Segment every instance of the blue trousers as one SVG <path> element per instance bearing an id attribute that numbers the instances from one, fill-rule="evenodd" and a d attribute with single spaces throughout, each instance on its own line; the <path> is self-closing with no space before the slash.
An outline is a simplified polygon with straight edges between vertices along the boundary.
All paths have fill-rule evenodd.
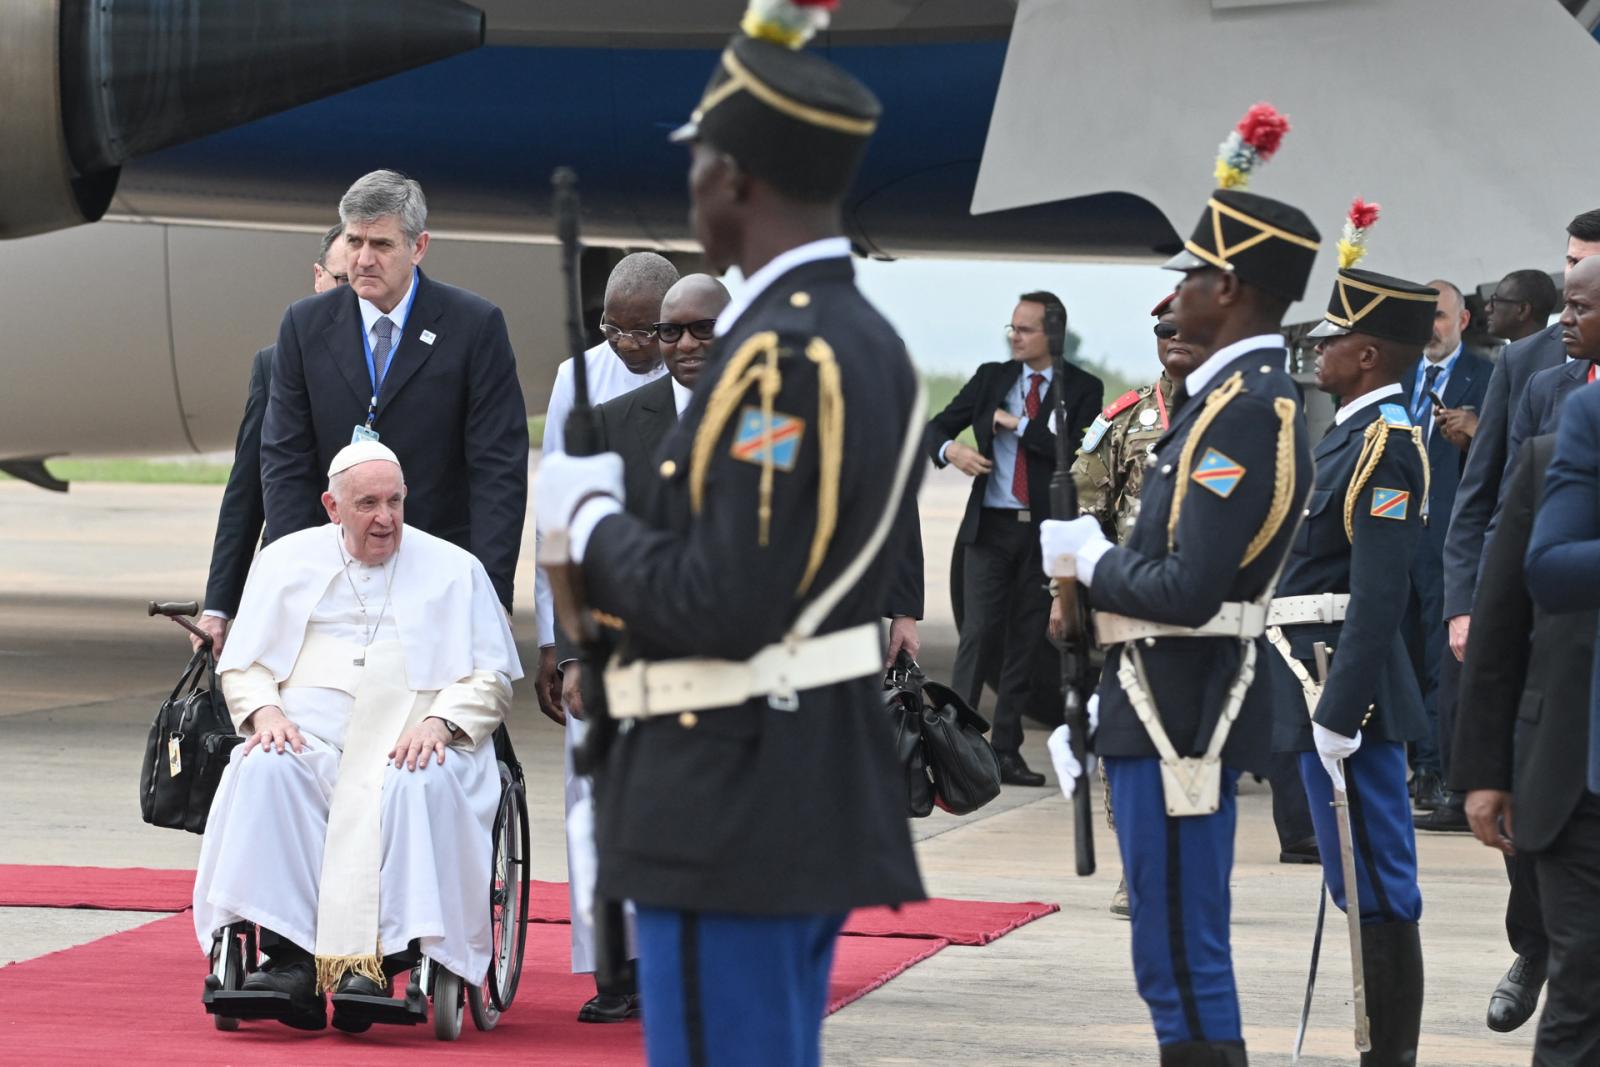
<path id="1" fill-rule="evenodd" d="M 638 973 L 647 1059 L 651 1067 L 816 1067 L 820 1062 L 820 1036 L 835 942 L 845 915 L 764 916 L 690 912 L 640 906 L 637 910 Z"/>
<path id="2" fill-rule="evenodd" d="M 1210 816 L 1167 817 L 1158 761 L 1154 758 L 1105 758 L 1103 762 L 1110 782 L 1118 826 L 1117 837 L 1127 883 L 1131 913 L 1133 959 L 1138 990 L 1149 1008 L 1160 1045 L 1189 1041 L 1242 1041 L 1240 1012 L 1230 950 L 1230 878 L 1234 852 L 1237 770 L 1224 769 L 1220 809 Z"/>
<path id="3" fill-rule="evenodd" d="M 1415 836 L 1406 779 L 1407 762 L 1404 744 L 1368 740 L 1344 763 L 1361 921 L 1362 925 L 1419 921 L 1423 904 L 1418 884 Z M 1346 896 L 1332 798 L 1332 781 L 1314 751 L 1300 754 L 1301 769 L 1319 845 L 1326 883 L 1337 907 L 1346 909 Z"/>

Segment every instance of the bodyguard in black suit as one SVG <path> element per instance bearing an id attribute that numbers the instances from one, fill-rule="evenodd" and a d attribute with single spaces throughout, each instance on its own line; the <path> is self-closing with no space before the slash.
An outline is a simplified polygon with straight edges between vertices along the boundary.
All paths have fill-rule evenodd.
<path id="1" fill-rule="evenodd" d="M 974 479 L 956 541 L 964 555 L 961 632 L 953 673 L 953 688 L 976 707 L 989 666 L 983 661 L 986 650 L 1000 654 L 999 683 L 991 741 L 1000 759 L 1002 780 L 1010 784 L 1043 785 L 1043 776 L 1029 770 L 1019 751 L 1023 737 L 1021 718 L 1032 690 L 1035 658 L 1044 647 L 1050 600 L 1040 580 L 1036 522 L 1049 518 L 1049 482 L 1055 466 L 1055 441 L 1050 419 L 1058 391 L 1064 389 L 1070 418 L 1066 431 L 1076 441 L 1101 409 L 1104 387 L 1101 379 L 1067 362 L 1067 381 L 1055 382 L 1053 358 L 1065 344 L 1066 310 L 1052 293 L 1038 292 L 1023 295 L 1007 328 L 1014 359 L 982 365 L 945 408 L 930 421 L 926 436 L 927 451 L 937 467 L 953 464 Z M 955 439 L 969 427 L 974 432 L 976 450 Z"/>
<path id="2" fill-rule="evenodd" d="M 1508 478 L 1497 529 L 1485 553 L 1463 672 L 1463 699 L 1457 722 L 1451 787 L 1467 792 L 1466 809 L 1479 840 L 1534 865 L 1548 939 L 1548 998 L 1539 1024 L 1534 1063 L 1585 1064 L 1600 1061 L 1600 888 L 1600 798 L 1586 788 L 1585 767 L 1596 622 L 1593 606 L 1573 611 L 1568 603 L 1539 607 L 1530 596 L 1524 560 L 1545 493 L 1546 471 L 1557 448 L 1554 434 L 1527 440 Z M 1531 1015 L 1547 965 L 1542 958 L 1526 964 L 1538 969 L 1521 983 L 1531 992 Z M 1566 567 L 1550 567 L 1557 585 L 1585 584 Z"/>
<path id="3" fill-rule="evenodd" d="M 331 457 L 357 434 L 376 433 L 404 462 L 408 485 L 407 519 L 413 525 L 471 551 L 485 567 L 503 604 L 510 606 L 526 502 L 528 446 L 526 411 L 502 312 L 478 295 L 431 280 L 418 267 L 427 247 L 426 210 L 420 186 L 390 171 L 377 171 L 358 180 L 340 202 L 352 285 L 298 301 L 287 310 L 280 329 L 271 392 L 262 431 L 262 472 L 268 540 L 326 521 L 319 502 Z"/>
<path id="4" fill-rule="evenodd" d="M 1176 303 L 1178 331 L 1210 354 L 1183 382 L 1169 430 L 1155 445 L 1133 532 L 1119 547 L 1108 543 L 1093 516 L 1044 523 L 1041 531 L 1043 557 L 1051 573 L 1068 577 L 1067 559 L 1095 613 L 1100 643 L 1110 646 L 1098 693 L 1100 727 L 1094 742 L 1110 783 L 1130 901 L 1136 979 L 1153 1018 L 1163 1067 L 1243 1065 L 1246 1058 L 1229 942 L 1229 888 L 1237 815 L 1235 788 L 1241 770 L 1266 771 L 1270 754 L 1273 689 L 1263 674 L 1265 657 L 1275 655 L 1265 636 L 1263 602 L 1270 596 L 1312 480 L 1312 462 L 1297 387 L 1288 374 L 1280 321 L 1289 304 L 1302 296 L 1320 238 L 1305 213 L 1278 201 L 1231 189 L 1215 191 L 1184 251 L 1167 265 L 1185 272 Z"/>
<path id="5" fill-rule="evenodd" d="M 728 47 L 694 118 L 675 136 L 693 142 L 689 181 L 694 229 L 713 269 L 739 264 L 748 285 L 718 321 L 719 341 L 689 407 L 656 456 L 659 483 L 642 515 L 623 511 L 620 457 L 556 455 L 543 461 L 536 489 L 541 528 L 566 530 L 594 609 L 622 622 L 627 663 L 605 679 L 610 712 L 627 720 L 597 781 L 598 893 L 635 902 L 647 1057 L 654 1063 L 817 1064 L 833 944 L 850 908 L 922 898 L 881 691 L 881 614 L 892 572 L 881 546 L 898 513 L 896 497 L 916 489 L 923 408 L 914 371 L 900 338 L 855 287 L 840 206 L 880 110 L 867 88 L 820 57 L 752 37 L 737 37 Z"/>
<path id="6" fill-rule="evenodd" d="M 1406 745 L 1429 730 L 1419 689 L 1400 630 L 1410 561 L 1423 534 L 1421 509 L 1429 480 L 1421 430 L 1410 423 L 1399 381 L 1430 335 L 1438 290 L 1372 272 L 1341 268 L 1324 321 L 1315 329 L 1317 385 L 1341 400 L 1333 427 L 1314 450 L 1315 482 L 1273 608 L 1283 630 L 1274 642 L 1292 676 L 1278 705 L 1278 747 L 1297 752 L 1330 894 L 1339 909 L 1349 911 L 1333 794 L 1335 784 L 1347 793 L 1372 1046 L 1362 1063 L 1414 1064 L 1424 995 L 1419 925 L 1422 907 L 1409 793 Z M 1328 676 L 1322 680 L 1316 660 L 1318 643 L 1332 653 Z M 1351 750 L 1335 764 L 1338 749 Z"/>
<path id="7" fill-rule="evenodd" d="M 265 517 L 260 474 L 261 427 L 269 395 L 276 345 L 270 345 L 258 351 L 252 361 L 244 414 L 237 433 L 233 461 L 219 510 L 205 597 L 205 609 L 197 625 L 213 638 L 213 651 L 220 655 L 229 621 L 236 611 L 251 564 L 261 539 Z M 349 283 L 345 270 L 346 250 L 341 240 L 344 225 L 340 222 L 324 233 L 318 258 L 312 265 L 314 295 Z M 191 637 L 191 643 L 198 648 L 199 637 Z"/>

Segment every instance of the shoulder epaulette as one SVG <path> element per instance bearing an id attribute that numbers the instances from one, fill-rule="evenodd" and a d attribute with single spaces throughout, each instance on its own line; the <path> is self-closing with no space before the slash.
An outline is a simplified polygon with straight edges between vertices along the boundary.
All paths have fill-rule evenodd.
<path id="1" fill-rule="evenodd" d="M 1106 406 L 1100 416 L 1108 421 L 1118 414 L 1141 400 L 1148 392 L 1135 389 L 1131 389 Z"/>
<path id="2" fill-rule="evenodd" d="M 1385 403 L 1380 405 L 1380 412 L 1385 423 L 1391 427 L 1411 429 L 1412 423 L 1406 411 L 1401 405 L 1393 403 Z"/>

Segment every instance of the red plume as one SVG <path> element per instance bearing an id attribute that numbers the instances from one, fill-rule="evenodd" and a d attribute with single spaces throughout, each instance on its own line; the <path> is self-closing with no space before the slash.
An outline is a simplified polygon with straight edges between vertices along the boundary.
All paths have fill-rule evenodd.
<path id="1" fill-rule="evenodd" d="M 1348 217 L 1351 224 L 1358 230 L 1364 230 L 1369 228 L 1376 222 L 1380 215 L 1381 207 L 1378 203 L 1367 202 L 1356 196 L 1351 205 Z"/>
<path id="2" fill-rule="evenodd" d="M 1269 160 L 1277 150 L 1284 136 L 1290 129 L 1289 120 L 1270 104 L 1263 102 L 1251 106 L 1236 128 L 1242 140 L 1255 149 L 1262 162 Z"/>

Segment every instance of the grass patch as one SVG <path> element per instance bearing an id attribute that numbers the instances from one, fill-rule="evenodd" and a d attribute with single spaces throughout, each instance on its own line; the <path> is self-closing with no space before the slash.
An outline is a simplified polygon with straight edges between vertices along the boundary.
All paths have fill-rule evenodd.
<path id="1" fill-rule="evenodd" d="M 60 459 L 46 461 L 46 469 L 57 478 L 69 482 L 221 485 L 226 483 L 232 465 L 211 463 L 179 463 L 113 458 L 109 459 Z"/>

